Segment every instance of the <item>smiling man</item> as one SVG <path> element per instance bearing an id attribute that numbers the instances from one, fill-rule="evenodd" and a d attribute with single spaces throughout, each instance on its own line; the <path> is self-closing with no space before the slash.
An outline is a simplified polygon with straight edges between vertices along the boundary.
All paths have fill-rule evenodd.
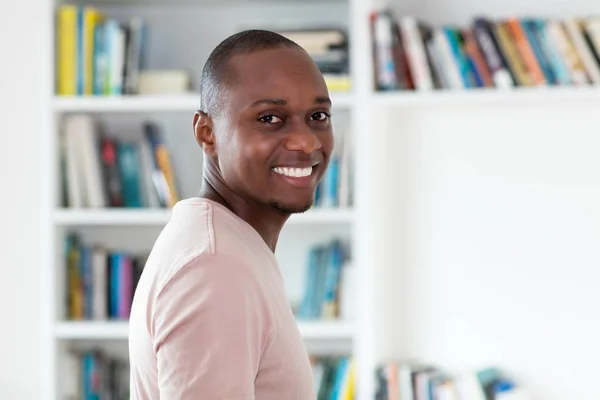
<path id="1" fill-rule="evenodd" d="M 252 29 L 233 35 L 218 45 L 208 59 L 202 73 L 202 109 L 193 116 L 193 133 L 204 154 L 203 186 L 199 197 L 183 200 L 174 207 L 172 218 L 156 241 L 135 293 L 130 320 L 129 352 L 131 371 L 131 399 L 202 400 L 307 400 L 316 398 L 308 356 L 288 301 L 274 253 L 280 231 L 291 214 L 303 212 L 311 207 L 317 185 L 324 175 L 334 145 L 331 122 L 331 103 L 323 76 L 309 55 L 296 44 L 275 33 Z"/>

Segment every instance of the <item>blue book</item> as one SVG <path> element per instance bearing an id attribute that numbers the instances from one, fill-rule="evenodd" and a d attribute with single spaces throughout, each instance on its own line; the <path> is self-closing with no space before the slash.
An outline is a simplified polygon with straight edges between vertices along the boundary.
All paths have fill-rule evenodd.
<path id="1" fill-rule="evenodd" d="M 121 255 L 117 253 L 110 254 L 110 273 L 109 308 L 109 316 L 114 319 L 118 318 L 119 314 L 119 295 L 120 291 L 121 261 Z"/>
<path id="2" fill-rule="evenodd" d="M 77 10 L 77 35 L 76 64 L 77 94 L 82 96 L 84 93 L 84 10 L 82 6 L 79 6 Z"/>
<path id="3" fill-rule="evenodd" d="M 555 84 L 556 80 L 548 59 L 544 51 L 540 42 L 540 38 L 536 32 L 536 26 L 535 22 L 531 20 L 527 19 L 520 21 L 529 42 L 543 73 L 546 80 L 549 84 Z"/>
<path id="4" fill-rule="evenodd" d="M 337 207 L 339 203 L 338 201 L 339 173 L 339 166 L 340 162 L 339 157 L 335 155 L 331 157 L 328 168 L 322 180 L 322 186 L 320 194 L 320 205 L 324 207 Z"/>
<path id="5" fill-rule="evenodd" d="M 470 74 L 471 68 L 470 70 L 469 62 L 459 42 L 458 34 L 455 29 L 448 27 L 441 28 L 442 29 L 447 38 L 451 48 L 452 54 L 453 52 L 454 59 L 458 66 L 459 71 L 465 88 L 469 88 L 473 87 Z"/>
<path id="6" fill-rule="evenodd" d="M 122 189 L 124 204 L 125 207 L 132 207 L 137 208 L 143 206 L 141 187 L 141 176 L 139 156 L 138 150 L 135 144 L 131 143 L 122 143 L 118 145 L 117 154 L 117 161 L 122 181 Z"/>

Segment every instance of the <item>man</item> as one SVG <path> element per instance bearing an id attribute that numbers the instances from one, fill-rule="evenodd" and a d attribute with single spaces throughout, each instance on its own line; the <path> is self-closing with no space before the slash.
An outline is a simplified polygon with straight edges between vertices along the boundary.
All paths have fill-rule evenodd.
<path id="1" fill-rule="evenodd" d="M 308 356 L 290 308 L 274 253 L 280 231 L 291 214 L 303 212 L 311 207 L 317 185 L 327 168 L 334 143 L 330 118 L 331 104 L 325 82 L 318 68 L 307 53 L 296 44 L 273 32 L 252 30 L 233 35 L 218 45 L 208 59 L 202 73 L 202 108 L 193 117 L 194 135 L 204 154 L 203 186 L 199 197 L 181 201 L 174 207 L 172 217 L 155 244 L 136 290 L 130 320 L 131 400 L 310 400 L 316 397 Z"/>

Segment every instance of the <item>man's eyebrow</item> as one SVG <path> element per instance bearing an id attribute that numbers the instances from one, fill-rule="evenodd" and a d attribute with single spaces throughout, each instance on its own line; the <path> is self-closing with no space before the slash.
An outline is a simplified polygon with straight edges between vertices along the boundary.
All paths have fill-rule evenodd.
<path id="1" fill-rule="evenodd" d="M 287 104 L 286 100 L 275 98 L 264 98 L 266 99 L 261 99 L 254 102 L 249 107 L 254 107 L 265 104 L 283 106 Z M 326 104 L 331 105 L 332 103 L 331 99 L 327 96 L 317 96 L 314 101 L 315 104 Z"/>
<path id="2" fill-rule="evenodd" d="M 329 97 L 325 96 L 317 96 L 315 99 L 315 103 L 320 104 L 326 104 L 331 105 L 332 103 L 331 99 Z"/>
<path id="3" fill-rule="evenodd" d="M 254 102 L 249 106 L 251 107 L 255 107 L 263 104 L 276 105 L 282 106 L 287 104 L 286 100 L 274 98 L 268 98 L 266 99 L 261 99 Z"/>

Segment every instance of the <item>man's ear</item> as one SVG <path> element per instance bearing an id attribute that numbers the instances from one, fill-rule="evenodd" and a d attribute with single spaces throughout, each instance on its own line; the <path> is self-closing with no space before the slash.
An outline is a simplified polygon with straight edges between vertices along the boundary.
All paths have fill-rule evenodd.
<path id="1" fill-rule="evenodd" d="M 210 156 L 216 156 L 216 144 L 213 129 L 212 120 L 205 112 L 201 111 L 196 111 L 193 118 L 193 125 L 194 135 L 197 142 L 206 154 Z"/>

